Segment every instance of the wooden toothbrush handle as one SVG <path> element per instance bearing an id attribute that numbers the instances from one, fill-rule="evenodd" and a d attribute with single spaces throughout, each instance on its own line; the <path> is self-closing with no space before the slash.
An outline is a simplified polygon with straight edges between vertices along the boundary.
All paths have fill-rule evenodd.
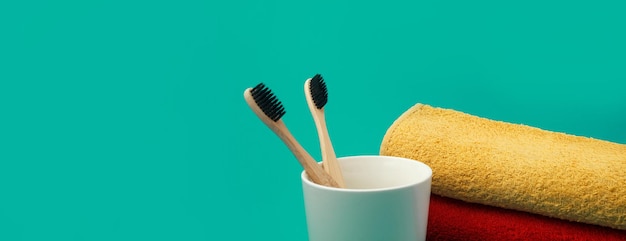
<path id="1" fill-rule="evenodd" d="M 335 180 L 340 187 L 344 188 L 345 184 L 341 170 L 328 132 L 325 120 L 324 110 L 315 109 L 314 119 L 317 126 L 320 145 L 321 150 L 323 158 L 323 167 L 326 172 Z"/>
<path id="2" fill-rule="evenodd" d="M 306 150 L 302 147 L 288 130 L 282 121 L 283 120 L 276 121 L 276 125 L 270 125 L 270 127 L 288 147 L 302 166 L 311 180 L 316 183 L 322 185 L 332 187 L 339 187 L 338 183 L 328 174 L 322 168 Z"/>

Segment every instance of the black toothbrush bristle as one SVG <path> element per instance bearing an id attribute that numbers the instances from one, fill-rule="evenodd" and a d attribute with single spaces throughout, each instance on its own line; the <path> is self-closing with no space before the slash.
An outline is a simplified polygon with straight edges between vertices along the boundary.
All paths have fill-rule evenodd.
<path id="1" fill-rule="evenodd" d="M 281 119 L 286 112 L 282 104 L 269 88 L 262 83 L 259 83 L 258 85 L 251 89 L 250 93 L 256 103 L 266 116 L 275 122 Z"/>
<path id="2" fill-rule="evenodd" d="M 326 85 L 323 78 L 320 74 L 317 74 L 311 79 L 310 84 L 310 93 L 313 101 L 317 109 L 322 109 L 326 104 L 328 100 L 328 94 Z"/>

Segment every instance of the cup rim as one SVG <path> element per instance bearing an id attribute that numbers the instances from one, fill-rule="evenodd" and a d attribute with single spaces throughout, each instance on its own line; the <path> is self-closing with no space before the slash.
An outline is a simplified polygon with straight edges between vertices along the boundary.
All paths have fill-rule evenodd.
<path id="1" fill-rule="evenodd" d="M 364 193 L 378 192 L 385 191 L 389 191 L 408 188 L 414 186 L 421 184 L 427 181 L 432 179 L 432 169 L 427 165 L 422 162 L 415 160 L 407 158 L 395 156 L 379 155 L 357 155 L 351 156 L 338 157 L 338 159 L 344 159 L 367 158 L 386 158 L 399 159 L 412 162 L 416 165 L 422 166 L 428 173 L 421 178 L 416 181 L 408 183 L 408 184 L 382 188 L 355 189 L 345 188 L 332 187 L 321 185 L 309 180 L 308 175 L 304 169 L 301 173 L 301 178 L 302 182 L 306 184 L 315 188 L 322 189 L 329 191 L 349 192 Z"/>

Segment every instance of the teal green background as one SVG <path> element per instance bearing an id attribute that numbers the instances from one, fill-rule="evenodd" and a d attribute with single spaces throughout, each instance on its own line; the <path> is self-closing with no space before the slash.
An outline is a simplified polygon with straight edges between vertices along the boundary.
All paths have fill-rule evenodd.
<path id="1" fill-rule="evenodd" d="M 303 95 L 303 81 L 318 72 L 325 76 L 330 95 L 326 111 L 329 129 L 338 155 L 376 154 L 387 127 L 406 109 L 419 102 L 490 118 L 622 143 L 626 143 L 626 14 L 624 1 L 376 1 L 118 1 L 59 1 L 3 1 L 0 5 L 0 240 L 306 240 L 307 235 L 299 176 L 301 168 L 282 142 L 249 110 L 242 97 L 243 90 L 262 81 L 275 91 L 288 111 L 284 119 L 294 135 L 316 159 L 320 157 L 315 128 Z"/>

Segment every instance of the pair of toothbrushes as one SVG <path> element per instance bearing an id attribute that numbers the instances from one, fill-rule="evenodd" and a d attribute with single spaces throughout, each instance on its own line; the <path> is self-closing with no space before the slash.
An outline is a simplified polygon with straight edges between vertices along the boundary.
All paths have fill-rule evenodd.
<path id="1" fill-rule="evenodd" d="M 314 182 L 318 184 L 333 187 L 344 188 L 345 185 L 341 171 L 330 140 L 326 126 L 324 108 L 328 100 L 327 88 L 323 78 L 319 73 L 312 78 L 306 80 L 304 86 L 304 90 L 307 102 L 317 128 L 322 154 L 322 168 L 313 158 L 297 141 L 290 132 L 281 118 L 286 113 L 282 104 L 269 88 L 262 83 L 259 84 L 253 88 L 249 88 L 244 91 L 244 97 L 246 101 L 255 114 L 285 143 L 305 170 L 309 178 Z"/>

